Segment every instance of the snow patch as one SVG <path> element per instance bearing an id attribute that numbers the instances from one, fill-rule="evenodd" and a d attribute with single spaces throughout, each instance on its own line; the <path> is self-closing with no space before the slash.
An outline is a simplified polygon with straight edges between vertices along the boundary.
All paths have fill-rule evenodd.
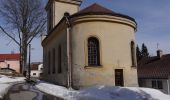
<path id="1" fill-rule="evenodd" d="M 42 82 L 38 82 L 40 83 L 36 84 L 36 88 L 37 88 L 42 91 L 48 94 L 50 94 L 54 96 L 68 100 L 72 100 L 71 99 L 74 95 L 78 93 L 78 91 L 72 90 L 68 90 L 67 88 L 60 86 L 51 84 L 44 82 L 40 81 Z"/>
<path id="2" fill-rule="evenodd" d="M 9 89 L 13 84 L 18 83 L 25 82 L 25 78 L 23 77 L 14 77 L 2 75 L 0 75 L 0 99 L 2 99 L 4 95 L 8 92 Z"/>
<path id="3" fill-rule="evenodd" d="M 36 85 L 36 86 L 38 89 L 47 93 L 63 99 L 68 100 L 170 100 L 170 95 L 167 95 L 163 93 L 158 90 L 149 88 L 131 87 L 120 87 L 108 86 L 100 85 L 92 87 L 91 87 L 77 91 L 75 90 L 68 90 L 67 88 L 60 86 L 59 86 L 44 82 L 43 83 L 42 81 L 37 84 Z"/>
<path id="4" fill-rule="evenodd" d="M 2 75 L 0 75 L 0 84 L 11 83 L 20 82 L 24 82 L 25 80 L 25 78 L 23 77 L 14 77 Z"/>
<path id="5" fill-rule="evenodd" d="M 10 86 L 10 84 L 0 84 L 0 99 L 4 98 L 3 97 L 7 92 Z"/>

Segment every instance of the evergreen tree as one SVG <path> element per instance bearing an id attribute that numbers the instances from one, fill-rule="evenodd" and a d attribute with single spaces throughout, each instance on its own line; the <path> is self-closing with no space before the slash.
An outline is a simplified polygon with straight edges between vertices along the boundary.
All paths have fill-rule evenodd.
<path id="1" fill-rule="evenodd" d="M 149 57 L 149 53 L 147 48 L 145 44 L 143 42 L 141 52 L 142 59 L 144 57 Z"/>
<path id="2" fill-rule="evenodd" d="M 141 60 L 142 57 L 140 49 L 138 46 L 137 44 L 136 51 L 137 62 Z"/>

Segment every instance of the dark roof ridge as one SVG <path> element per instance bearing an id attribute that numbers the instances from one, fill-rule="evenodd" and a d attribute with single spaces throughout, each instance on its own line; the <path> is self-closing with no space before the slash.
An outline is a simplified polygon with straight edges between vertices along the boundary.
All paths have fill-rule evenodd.
<path id="1" fill-rule="evenodd" d="M 134 18 L 130 17 L 130 16 L 115 12 L 107 8 L 106 8 L 99 4 L 95 3 L 87 7 L 72 15 L 71 17 L 74 17 L 86 15 L 107 15 L 119 17 L 125 18 L 135 22 L 137 24 Z"/>

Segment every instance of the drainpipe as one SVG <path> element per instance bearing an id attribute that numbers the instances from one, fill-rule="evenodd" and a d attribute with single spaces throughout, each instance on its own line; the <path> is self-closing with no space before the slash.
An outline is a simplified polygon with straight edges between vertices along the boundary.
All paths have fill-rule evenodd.
<path id="1" fill-rule="evenodd" d="M 65 12 L 67 13 L 64 13 L 65 21 L 66 19 L 67 31 L 67 58 L 68 70 L 67 74 L 68 80 L 67 79 L 68 83 L 67 84 L 69 89 L 72 89 L 72 72 L 71 59 L 71 45 L 70 40 L 71 42 L 70 33 L 71 28 L 70 19 L 69 20 L 70 16 L 69 13 Z"/>
<path id="2" fill-rule="evenodd" d="M 170 79 L 170 75 L 169 75 L 167 80 L 168 92 L 168 96 L 170 93 L 170 85 L 169 81 Z"/>

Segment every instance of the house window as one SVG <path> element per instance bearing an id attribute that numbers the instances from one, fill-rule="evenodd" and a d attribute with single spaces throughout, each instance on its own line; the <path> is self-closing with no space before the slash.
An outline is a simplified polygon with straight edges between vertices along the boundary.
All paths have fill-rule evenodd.
<path id="1" fill-rule="evenodd" d="M 58 73 L 61 73 L 62 71 L 62 55 L 61 44 L 58 48 Z"/>
<path id="2" fill-rule="evenodd" d="M 52 71 L 54 75 L 55 72 L 55 48 L 53 48 L 53 70 Z"/>
<path id="3" fill-rule="evenodd" d="M 135 67 L 136 66 L 135 59 L 135 55 L 136 57 L 135 52 L 135 45 L 134 41 L 131 41 L 131 57 L 132 63 L 132 67 Z"/>
<path id="4" fill-rule="evenodd" d="M 51 67 L 50 69 L 51 65 L 51 55 L 49 50 L 48 55 L 48 74 L 50 74 L 50 73 Z"/>
<path id="5" fill-rule="evenodd" d="M 99 43 L 98 39 L 94 37 L 90 37 L 88 40 L 88 65 L 91 66 L 96 66 L 100 65 L 100 56 L 99 47 Z"/>
<path id="6" fill-rule="evenodd" d="M 43 62 L 44 66 L 47 66 L 47 62 L 46 59 L 47 59 L 46 56 L 47 58 L 45 50 L 43 50 Z"/>
<path id="7" fill-rule="evenodd" d="M 162 81 L 158 80 L 152 80 L 152 88 L 159 89 L 163 89 L 163 86 Z"/>
<path id="8" fill-rule="evenodd" d="M 36 73 L 33 73 L 33 75 L 36 75 Z"/>

